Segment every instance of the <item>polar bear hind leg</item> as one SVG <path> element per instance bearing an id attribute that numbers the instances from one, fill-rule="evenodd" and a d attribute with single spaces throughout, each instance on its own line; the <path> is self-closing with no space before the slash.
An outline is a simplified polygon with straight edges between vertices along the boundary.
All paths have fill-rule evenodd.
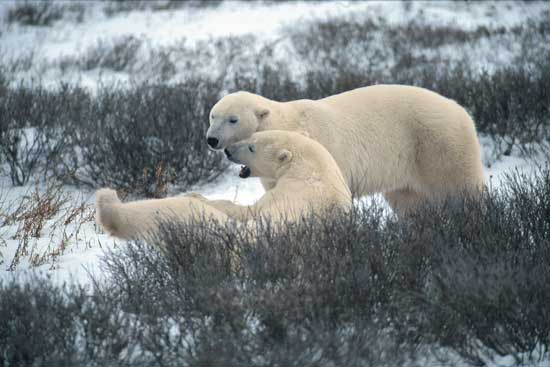
<path id="1" fill-rule="evenodd" d="M 402 189 L 396 190 L 390 192 L 384 193 L 384 197 L 387 201 L 394 212 L 399 216 L 404 216 L 418 208 L 422 203 L 426 201 L 427 196 L 421 193 L 414 191 L 410 189 Z"/>

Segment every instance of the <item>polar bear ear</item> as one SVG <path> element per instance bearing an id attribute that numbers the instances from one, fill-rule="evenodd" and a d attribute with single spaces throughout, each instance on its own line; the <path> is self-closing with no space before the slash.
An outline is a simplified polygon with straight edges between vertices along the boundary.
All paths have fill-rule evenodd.
<path id="1" fill-rule="evenodd" d="M 283 149 L 279 151 L 277 156 L 280 163 L 286 163 L 291 161 L 292 159 L 292 153 L 289 151 L 285 149 Z"/>
<path id="2" fill-rule="evenodd" d="M 308 138 L 309 138 L 309 133 L 306 131 L 297 131 L 298 133 Z"/>
<path id="3" fill-rule="evenodd" d="M 260 119 L 263 119 L 269 115 L 270 111 L 269 109 L 265 108 L 261 109 L 259 109 L 255 111 L 256 116 Z"/>

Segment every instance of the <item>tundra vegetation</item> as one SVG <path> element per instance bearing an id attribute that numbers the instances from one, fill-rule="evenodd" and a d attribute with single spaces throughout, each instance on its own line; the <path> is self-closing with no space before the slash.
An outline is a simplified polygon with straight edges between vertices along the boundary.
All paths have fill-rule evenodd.
<path id="1" fill-rule="evenodd" d="M 422 208 L 412 217 L 400 220 L 384 214 L 383 205 L 357 206 L 351 213 L 311 218 L 280 233 L 265 225 L 256 235 L 203 223 L 166 223 L 157 239 L 169 249 L 166 257 L 140 242 L 104 255 L 102 277 L 94 277 L 91 286 L 69 284 L 59 287 L 43 277 L 5 281 L 0 284 L 0 365 L 172 366 L 191 365 L 380 366 L 423 365 L 428 359 L 445 366 L 461 361 L 480 366 L 501 363 L 522 365 L 548 359 L 550 330 L 550 170 L 542 164 L 535 177 L 512 173 L 500 187 L 489 190 L 480 203 L 456 197 L 441 205 Z M 515 27 L 462 27 L 431 25 L 419 18 L 399 26 L 361 16 L 337 17 L 286 29 L 281 39 L 247 53 L 254 36 L 231 37 L 160 47 L 134 37 L 101 42 L 79 54 L 46 61 L 36 60 L 32 52 L 20 59 L 0 59 L 0 171 L 15 186 L 48 181 L 48 189 L 28 195 L 23 203 L 11 205 L 4 198 L 5 187 L 0 187 L 0 247 L 4 229 L 19 220 L 22 256 L 31 250 L 24 244 L 50 226 L 56 214 L 66 218 L 58 224 L 67 239 L 94 215 L 81 200 L 67 206 L 69 199 L 57 191 L 58 185 L 70 184 L 80 188 L 112 187 L 134 197 L 165 197 L 170 190 L 182 191 L 217 178 L 228 166 L 223 157 L 208 150 L 204 139 L 210 107 L 227 91 L 243 89 L 278 100 L 315 99 L 369 84 L 398 83 L 426 87 L 457 101 L 471 113 L 480 134 L 492 142 L 494 159 L 512 154 L 548 157 L 550 137 L 550 10 Z M 8 23 L 46 28 L 66 19 L 77 22 L 89 16 L 86 5 L 52 2 L 22 2 L 7 14 Z M 38 79 L 21 81 L 20 76 L 39 70 L 55 70 L 62 73 L 107 72 L 130 77 L 131 83 L 101 84 L 94 90 L 67 81 L 51 86 Z M 216 8 L 219 2 L 106 2 L 106 17 L 129 11 L 163 11 L 155 6 Z M 35 259 L 38 264 L 58 256 L 65 246 L 57 245 Z M 512 50 L 506 61 L 490 59 L 490 47 Z M 239 267 L 229 266 L 236 255 L 241 259 Z"/>
<path id="2" fill-rule="evenodd" d="M 546 358 L 550 342 L 550 269 L 550 171 L 544 168 L 534 177 L 510 176 L 500 189 L 486 194 L 482 202 L 458 198 L 437 206 L 427 207 L 405 220 L 384 217 L 380 206 L 356 207 L 351 213 L 309 217 L 299 225 L 288 225 L 286 231 L 275 231 L 267 224 L 253 236 L 239 229 L 200 222 L 165 224 L 155 241 L 167 247 L 167 257 L 140 242 L 104 256 L 102 277 L 95 277 L 91 289 L 76 285 L 57 287 L 42 278 L 7 282 L 0 285 L 0 346 L 3 365 L 107 365 L 140 366 L 222 365 L 377 366 L 420 365 L 428 359 L 447 366 L 461 359 L 480 366 L 506 358 L 520 365 Z M 241 266 L 230 265 L 236 256 Z"/>

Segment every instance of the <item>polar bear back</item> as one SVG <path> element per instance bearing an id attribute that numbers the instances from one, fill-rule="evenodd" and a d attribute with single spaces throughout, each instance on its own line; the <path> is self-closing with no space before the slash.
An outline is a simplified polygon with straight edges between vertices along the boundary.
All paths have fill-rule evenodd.
<path id="1" fill-rule="evenodd" d="M 349 184 L 362 194 L 377 192 L 388 192 L 404 188 L 409 188 L 436 195 L 463 188 L 478 187 L 483 184 L 483 175 L 479 145 L 474 124 L 467 112 L 455 102 L 429 90 L 410 86 L 394 85 L 377 85 L 357 89 L 314 101 L 303 100 L 288 103 L 288 110 L 300 111 L 299 126 L 307 131 L 310 136 L 324 145 L 333 156 Z"/>
<path id="2" fill-rule="evenodd" d="M 237 92 L 222 98 L 212 109 L 207 138 L 213 148 L 222 149 L 231 144 L 249 137 L 256 131 L 284 130 L 300 132 L 317 141 L 328 150 L 341 170 L 347 184 L 357 196 L 382 192 L 395 210 L 403 212 L 423 201 L 431 201 L 465 191 L 478 194 L 485 184 L 479 144 L 474 123 L 466 111 L 455 102 L 436 93 L 422 88 L 400 85 L 376 85 L 349 91 L 317 100 L 300 100 L 280 102 L 247 92 Z M 268 180 L 261 180 L 266 189 L 274 184 Z"/>

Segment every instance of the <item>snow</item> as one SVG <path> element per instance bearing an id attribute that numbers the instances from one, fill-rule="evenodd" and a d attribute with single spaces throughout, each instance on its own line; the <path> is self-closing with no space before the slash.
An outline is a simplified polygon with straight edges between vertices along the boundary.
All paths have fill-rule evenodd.
<path id="1" fill-rule="evenodd" d="M 421 14 L 429 24 L 434 26 L 455 25 L 465 30 L 472 30 L 480 26 L 486 26 L 492 28 L 503 26 L 510 27 L 521 24 L 523 19 L 528 18 L 535 18 L 543 9 L 547 9 L 545 5 L 541 2 L 532 7 L 518 2 L 506 2 L 490 1 L 479 3 L 440 1 L 435 2 L 431 1 L 415 1 L 406 6 L 396 6 L 391 9 L 382 1 L 372 5 L 372 8 L 377 7 L 377 10 L 372 9 L 376 14 L 381 15 L 391 24 L 403 24 L 417 18 Z"/>
<path id="2" fill-rule="evenodd" d="M 14 272 L 8 270 L 20 240 L 12 239 L 17 229 L 17 225 L 0 227 L 0 235 L 5 241 L 4 247 L 0 244 L 1 261 L 0 280 L 15 276 L 20 277 L 29 271 L 47 274 L 58 284 L 75 281 L 84 284 L 90 281 L 88 273 L 100 274 L 101 256 L 107 251 L 129 245 L 125 241 L 115 240 L 102 232 L 93 221 L 82 224 L 78 234 L 73 237 L 62 254 L 54 260 L 39 266 L 32 267 L 28 256 L 23 259 Z M 220 199 L 231 200 L 242 205 L 251 205 L 265 193 L 258 178 L 242 179 L 238 177 L 239 165 L 231 165 L 221 177 L 214 182 L 191 189 L 210 199 Z M 542 153 L 530 157 L 523 157 L 518 150 L 513 150 L 510 156 L 495 158 L 493 143 L 488 137 L 481 137 L 486 179 L 492 189 L 496 189 L 502 185 L 507 174 L 515 171 L 529 175 L 535 173 L 539 164 L 546 159 Z M 19 199 L 29 195 L 35 188 L 32 184 L 22 187 L 10 188 L 8 180 L 4 179 L 0 188 L 0 214 L 7 209 L 1 203 L 15 203 Z M 32 247 L 39 253 L 49 246 L 55 246 L 61 239 L 63 233 L 74 234 L 74 224 L 73 227 L 65 227 L 62 232 L 46 228 L 43 233 L 49 237 L 42 237 L 32 241 Z M 78 191 L 74 188 L 66 186 L 62 191 L 71 197 L 69 207 L 82 203 L 93 206 L 95 199 L 94 193 L 89 191 Z M 385 205 L 380 194 L 359 199 L 357 205 L 368 205 L 374 202 Z M 388 207 L 386 213 L 391 213 Z"/>
<path id="3" fill-rule="evenodd" d="M 14 276 L 19 277 L 24 276 L 27 271 L 43 274 L 48 274 L 57 284 L 74 281 L 84 283 L 90 281 L 85 268 L 96 268 L 103 248 L 113 248 L 116 242 L 105 234 L 98 233 L 98 229 L 92 217 L 86 220 L 93 212 L 94 193 L 85 191 L 80 191 L 68 186 L 60 188 L 60 191 L 54 191 L 54 196 L 61 199 L 64 203 L 56 215 L 44 221 L 44 226 L 39 237 L 28 236 L 27 255 L 21 257 L 19 263 L 15 264 L 15 271 L 10 270 L 16 252 L 25 235 L 24 227 L 24 220 L 4 224 L 4 216 L 13 213 L 26 198 L 32 198 L 35 193 L 42 195 L 47 191 L 47 185 L 35 183 L 20 187 L 10 187 L 8 178 L 2 178 L 0 186 L 0 264 L 2 268 L 0 272 L 0 281 Z M 72 220 L 68 217 L 82 204 L 85 209 Z M 44 260 L 34 259 L 34 255 L 48 254 Z M 56 251 L 60 251 L 59 256 L 48 256 Z M 32 263 L 40 265 L 34 267 Z"/>
<path id="4" fill-rule="evenodd" d="M 528 18 L 536 18 L 547 6 L 542 4 L 507 3 L 503 6 L 496 3 L 415 2 L 407 4 L 380 1 L 366 2 L 345 1 L 331 2 L 305 2 L 259 3 L 228 1 L 217 7 L 187 8 L 164 11 L 133 11 L 105 16 L 102 2 L 81 3 L 86 12 L 81 23 L 71 19 L 58 21 L 52 27 L 37 27 L 0 23 L 0 49 L 6 59 L 24 58 L 29 52 L 33 53 L 32 63 L 40 66 L 55 81 L 62 75 L 47 69 L 49 64 L 61 57 L 78 55 L 99 43 L 106 44 L 122 37 L 130 36 L 146 40 L 150 47 L 167 47 L 183 42 L 189 44 L 232 36 L 253 35 L 260 45 L 279 39 L 289 27 L 303 27 L 308 21 L 360 14 L 365 14 L 373 20 L 382 19 L 389 25 L 404 24 L 418 18 L 430 25 L 450 25 L 470 30 L 480 26 L 495 27 L 519 25 Z M 97 270 L 99 257 L 105 249 L 127 245 L 102 234 L 93 221 L 82 224 L 75 236 L 77 229 L 67 226 L 62 233 L 48 227 L 42 231 L 46 237 L 34 240 L 31 247 L 38 252 L 58 244 L 67 233 L 73 234 L 62 255 L 42 265 L 31 268 L 28 257 L 23 258 L 15 272 L 23 272 L 30 268 L 34 271 L 54 273 L 60 283 L 72 277 L 78 281 L 87 281 L 87 271 Z M 232 166 L 218 181 L 192 189 L 211 199 L 229 199 L 241 204 L 251 204 L 263 195 L 264 191 L 258 179 L 251 178 L 243 180 L 238 177 L 238 166 Z M 497 188 L 505 174 L 513 168 L 528 173 L 544 157 L 538 156 L 533 159 L 524 158 L 515 150 L 511 156 L 496 159 L 492 155 L 492 141 L 482 137 L 483 153 L 487 179 Z M 4 270 L 0 272 L 0 279 L 11 276 L 7 270 L 19 241 L 13 238 L 17 231 L 17 224 L 1 227 L 4 246 L 1 250 Z M 129 80 L 128 76 L 111 74 L 107 71 L 97 70 L 77 73 L 75 80 L 82 85 L 93 88 L 97 83 L 111 77 L 115 80 Z M 9 188 L 5 202 L 14 203 L 33 189 L 33 184 L 22 188 Z M 80 195 L 80 201 L 92 207 L 94 200 L 94 192 L 78 192 L 73 188 L 64 188 L 73 198 Z M 0 3 L 0 15 L 4 18 L 16 2 L 7 1 Z M 382 201 L 379 196 L 363 199 L 359 202 Z M 486 40 L 481 40 L 482 49 L 491 50 Z M 502 59 L 494 63 L 505 61 L 508 56 L 491 52 Z M 4 193 L 9 185 L 5 177 L 2 182 Z M 449 45 L 449 53 L 453 52 L 453 47 Z"/>
<path id="5" fill-rule="evenodd" d="M 102 9 L 102 2 L 84 2 L 86 13 L 82 22 L 71 20 L 58 21 L 51 27 L 32 27 L 0 22 L 0 59 L 7 60 L 25 59 L 32 52 L 32 69 L 16 74 L 19 79 L 33 77 L 38 70 L 44 83 L 54 83 L 68 76 L 53 66 L 59 58 L 81 55 L 99 42 L 108 43 L 125 36 L 132 36 L 143 40 L 151 47 L 173 47 L 183 41 L 187 46 L 218 38 L 253 35 L 258 42 L 250 45 L 252 50 L 279 39 L 289 27 L 303 27 L 308 21 L 360 13 L 366 14 L 372 19 L 382 19 L 390 25 L 404 24 L 418 18 L 431 25 L 452 25 L 465 29 L 474 29 L 479 26 L 494 27 L 521 25 L 527 18 L 535 19 L 548 7 L 545 3 L 489 2 L 458 3 L 441 1 L 415 2 L 406 4 L 382 1 L 358 2 L 354 1 L 261 3 L 226 1 L 218 7 L 191 9 L 187 8 L 165 11 L 133 11 L 106 17 Z M 90 281 L 89 273 L 101 275 L 100 260 L 104 252 L 130 245 L 126 242 L 116 240 L 103 233 L 92 220 L 79 224 L 73 222 L 66 225 L 57 224 L 72 207 L 85 204 L 91 210 L 95 199 L 94 192 L 66 186 L 60 190 L 69 199 L 58 215 L 46 222 L 39 238 L 30 240 L 30 248 L 38 254 L 58 247 L 65 237 L 69 239 L 58 256 L 38 266 L 32 266 L 29 255 L 23 257 L 14 272 L 9 267 L 21 240 L 15 239 L 20 223 L 3 224 L 2 215 L 13 211 L 19 202 L 36 190 L 44 193 L 45 183 L 34 182 L 22 187 L 13 187 L 0 168 L 0 281 L 15 277 L 21 278 L 31 274 L 42 274 L 57 283 L 74 282 L 85 284 Z M 257 178 L 240 179 L 238 175 L 239 167 L 233 164 L 216 182 L 192 188 L 209 199 L 228 199 L 244 205 L 253 203 L 265 193 Z M 510 156 L 494 157 L 493 143 L 488 137 L 480 137 L 486 178 L 492 188 L 501 186 L 505 175 L 515 170 L 528 174 L 532 173 L 545 158 L 541 153 L 528 159 L 515 149 Z M 472 54 L 484 56 L 472 58 L 483 68 L 490 69 L 492 65 L 505 63 L 511 59 L 510 47 L 521 47 L 509 42 L 497 53 L 488 40 L 481 39 L 478 44 L 472 46 Z M 92 89 L 105 80 L 129 81 L 129 75 L 96 69 L 84 72 L 78 71 L 70 79 Z M 0 18 L 5 18 L 14 1 L 2 1 L 0 5 Z M 382 202 L 380 194 L 370 198 L 362 198 L 358 203 Z M 452 44 L 442 51 L 452 57 L 456 49 Z M 512 361 L 504 359 L 497 365 L 511 365 Z M 549 367 L 548 360 L 538 366 Z"/>
<path id="6" fill-rule="evenodd" d="M 414 2 L 407 6 L 398 2 L 375 1 L 371 2 L 345 1 L 330 2 L 324 1 L 286 2 L 274 4 L 228 1 L 219 6 L 196 9 L 187 8 L 167 11 L 131 11 L 127 13 L 119 13 L 109 17 L 103 16 L 100 4 L 96 3 L 86 4 L 91 15 L 85 16 L 83 21 L 79 23 L 72 21 L 58 22 L 53 29 L 15 25 L 3 25 L 1 31 L 10 33 L 3 36 L 0 42 L 0 48 L 14 53 L 23 52 L 29 49 L 20 45 L 36 45 L 46 58 L 54 58 L 65 55 L 70 52 L 78 52 L 94 44 L 100 39 L 108 39 L 125 36 L 146 37 L 155 45 L 166 46 L 182 39 L 193 40 L 205 40 L 213 38 L 253 34 L 264 40 L 277 35 L 285 26 L 298 24 L 310 21 L 351 14 L 366 13 L 373 19 L 383 18 L 390 24 L 403 24 L 415 19 L 420 13 L 431 25 L 458 25 L 464 29 L 472 29 L 481 25 L 490 27 L 519 25 L 526 17 L 534 18 L 548 7 L 542 3 L 531 5 L 510 2 L 503 5 L 494 2 L 458 4 L 451 2 Z M 0 3 L 0 16 L 15 4 L 9 1 Z"/>
<path id="7" fill-rule="evenodd" d="M 406 5 L 396 2 L 314 2 L 256 3 L 228 1 L 217 7 L 160 11 L 133 11 L 106 17 L 99 2 L 84 3 L 87 14 L 82 22 L 61 20 L 52 27 L 31 27 L 14 24 L 0 23 L 0 58 L 5 60 L 24 58 L 32 52 L 33 69 L 19 74 L 20 78 L 28 77 L 38 70 L 43 71 L 44 82 L 56 82 L 66 75 L 52 66 L 58 58 L 81 55 L 100 42 L 107 43 L 128 35 L 143 40 L 151 47 L 173 47 L 182 42 L 189 45 L 218 38 L 253 35 L 258 43 L 250 45 L 252 50 L 279 39 L 287 28 L 304 26 L 308 21 L 362 13 L 375 20 L 382 19 L 391 25 L 404 24 L 417 18 L 431 25 L 451 25 L 465 29 L 473 29 L 480 26 L 493 27 L 521 25 L 527 18 L 537 18 L 548 6 L 543 3 L 528 4 L 510 2 L 500 6 L 495 2 L 456 3 L 442 2 L 416 2 Z M 57 283 L 74 282 L 86 285 L 90 280 L 89 274 L 101 275 L 101 258 L 105 252 L 128 246 L 126 242 L 116 240 L 103 233 L 92 220 L 79 224 L 56 225 L 71 208 L 85 204 L 91 211 L 95 198 L 93 192 L 66 186 L 60 191 L 70 199 L 57 217 L 47 220 L 39 238 L 32 238 L 29 243 L 30 251 L 38 254 L 61 248 L 58 256 L 48 258 L 42 265 L 32 266 L 30 255 L 24 256 L 13 272 L 9 268 L 21 239 L 15 239 L 20 223 L 5 225 L 1 222 L 3 214 L 12 212 L 21 200 L 36 190 L 42 192 L 46 189 L 44 184 L 35 182 L 22 187 L 12 187 L 7 176 L 2 177 L 0 169 L 0 281 L 35 274 L 47 276 Z M 239 166 L 233 165 L 215 182 L 191 189 L 210 199 L 228 199 L 243 205 L 252 204 L 265 193 L 257 178 L 242 179 L 238 177 Z M 528 174 L 533 173 L 545 157 L 541 154 L 528 158 L 515 149 L 510 156 L 494 157 L 493 142 L 485 137 L 479 137 L 482 144 L 486 178 L 492 188 L 501 186 L 505 175 L 515 170 Z M 506 63 L 521 45 L 509 45 L 500 52 L 495 52 L 489 40 L 480 39 L 479 43 L 471 46 L 474 60 L 483 68 L 490 69 L 492 65 Z M 90 88 L 97 87 L 98 82 L 107 80 L 129 81 L 130 75 L 96 69 L 85 72 L 77 71 L 72 80 Z M 4 18 L 15 2 L 0 2 L 0 17 Z M 379 194 L 369 198 L 363 198 L 357 203 L 384 202 Z M 443 53 L 452 56 L 456 49 L 453 45 L 443 48 Z M 509 365 L 514 362 L 503 359 L 499 365 Z M 550 362 L 540 365 L 548 367 Z M 60 245 L 68 237 L 67 243 Z"/>
<path id="8" fill-rule="evenodd" d="M 13 59 L 25 57 L 29 52 L 33 53 L 32 63 L 37 65 L 55 81 L 63 75 L 48 69 L 48 65 L 61 57 L 78 55 L 101 42 L 105 44 L 129 35 L 146 41 L 152 47 L 168 47 L 181 42 L 189 44 L 232 36 L 253 35 L 260 45 L 279 39 L 287 28 L 304 26 L 308 21 L 360 14 L 365 14 L 376 21 L 382 19 L 389 25 L 405 24 L 418 18 L 430 25 L 449 25 L 471 30 L 479 26 L 494 27 L 521 25 L 528 18 L 534 19 L 549 7 L 543 3 L 526 4 L 510 2 L 503 5 L 495 2 L 469 3 L 439 2 L 415 2 L 407 4 L 381 1 L 361 2 L 356 1 L 260 3 L 226 1 L 217 7 L 187 8 L 164 11 L 133 11 L 105 16 L 102 2 L 81 3 L 86 12 L 81 23 L 71 19 L 58 21 L 52 27 L 35 27 L 16 24 L 0 23 L 0 49 L 4 58 Z M 86 271 L 97 269 L 99 256 L 106 249 L 124 245 L 101 233 L 93 221 L 82 224 L 78 230 L 70 225 L 56 231 L 48 227 L 43 230 L 45 237 L 34 240 L 31 247 L 38 252 L 58 244 L 68 233 L 73 235 L 62 254 L 54 261 L 32 268 L 27 257 L 23 258 L 15 272 L 23 272 L 29 269 L 56 274 L 58 281 L 63 282 L 72 277 L 79 281 L 87 281 Z M 241 204 L 251 204 L 263 195 L 264 191 L 258 179 L 251 178 L 243 180 L 238 177 L 238 166 L 232 166 L 220 179 L 213 183 L 192 189 L 211 199 L 229 199 Z M 500 185 L 505 174 L 514 168 L 529 173 L 545 157 L 525 158 L 516 150 L 511 156 L 496 159 L 492 154 L 492 141 L 482 136 L 483 154 L 487 179 L 495 188 Z M 17 231 L 17 224 L 0 227 L 3 240 L 0 244 L 3 263 L 0 279 L 11 276 L 7 270 L 19 241 L 13 238 Z M 127 75 L 115 75 L 103 70 L 78 71 L 74 81 L 92 88 L 110 76 L 115 80 L 129 80 Z M 34 185 L 28 185 L 22 188 L 10 188 L 5 176 L 2 180 L 5 203 L 15 203 L 31 191 Z M 65 191 L 73 198 L 80 195 L 80 201 L 90 206 L 94 203 L 94 192 L 79 192 L 75 189 L 66 187 Z M 501 60 L 481 59 L 490 64 L 504 62 L 511 56 L 493 52 L 487 40 L 481 40 L 480 47 Z M 16 4 L 12 1 L 0 2 L 0 17 L 5 18 L 9 9 Z M 379 196 L 363 199 L 359 202 L 381 201 Z M 449 55 L 455 50 L 449 46 Z"/>
<path id="9" fill-rule="evenodd" d="M 219 200 L 223 199 L 227 200 L 231 200 L 240 205 L 251 205 L 265 193 L 265 191 L 258 178 L 251 178 L 243 179 L 238 176 L 240 170 L 240 166 L 232 164 L 227 171 L 217 182 L 205 185 L 194 190 L 209 199 L 215 200 Z"/>
<path id="10" fill-rule="evenodd" d="M 155 75 L 143 75 L 139 72 L 114 72 L 110 70 L 67 70 L 62 62 L 82 59 L 95 47 L 109 45 L 129 37 L 142 41 L 138 59 L 140 70 L 152 67 L 149 58 L 152 51 L 177 55 L 184 48 L 192 48 L 200 42 L 225 38 L 249 36 L 254 37 L 249 43 L 250 53 L 276 41 L 282 41 L 273 58 L 299 70 L 299 60 L 289 60 L 291 52 L 285 47 L 285 30 L 303 26 L 313 20 L 327 19 L 333 17 L 362 15 L 375 21 L 383 20 L 389 27 L 414 21 L 435 26 L 447 25 L 468 29 L 484 26 L 489 28 L 518 26 L 528 18 L 537 19 L 547 7 L 545 3 L 487 2 L 462 3 L 446 2 L 416 2 L 405 4 L 398 2 L 374 1 L 363 2 L 355 1 L 316 2 L 310 1 L 277 3 L 226 1 L 218 7 L 194 8 L 187 7 L 165 11 L 131 11 L 105 16 L 103 2 L 80 2 L 86 12 L 81 22 L 71 19 L 56 21 L 52 27 L 23 26 L 18 24 L 0 23 L 0 60 L 18 60 L 17 79 L 37 79 L 46 85 L 57 85 L 59 81 L 78 82 L 93 89 L 100 83 L 127 82 L 133 78 L 149 78 Z M 467 46 L 472 59 L 483 67 L 496 60 L 501 64 L 510 60 L 509 42 L 486 47 L 482 38 L 479 42 Z M 170 60 L 178 65 L 178 72 L 173 77 L 174 82 L 183 79 L 181 68 L 185 69 L 185 57 L 173 56 Z M 0 2 L 0 14 L 5 16 L 15 3 L 11 1 Z M 450 46 L 444 55 L 452 58 L 456 53 Z"/>
<path id="11" fill-rule="evenodd" d="M 145 37 L 157 46 L 167 46 L 184 39 L 194 41 L 223 37 L 253 34 L 265 39 L 275 35 L 285 25 L 308 20 L 328 17 L 332 14 L 343 14 L 363 10 L 370 4 L 359 2 L 339 2 L 335 3 L 323 2 L 311 2 L 285 3 L 278 5 L 267 5 L 255 3 L 228 1 L 216 8 L 175 10 L 171 11 L 133 11 L 117 14 L 110 17 L 102 17 L 99 4 L 88 9 L 94 14 L 81 23 L 66 22 L 58 24 L 53 31 L 46 31 L 41 27 L 29 27 L 13 25 L 7 30 L 11 33 L 0 41 L 0 48 L 7 50 L 13 55 L 27 51 L 20 44 L 32 44 L 40 47 L 36 50 L 46 59 L 52 60 L 70 53 L 79 53 L 94 45 L 100 40 L 105 40 L 123 36 Z M 8 7 L 9 2 L 1 5 Z"/>

